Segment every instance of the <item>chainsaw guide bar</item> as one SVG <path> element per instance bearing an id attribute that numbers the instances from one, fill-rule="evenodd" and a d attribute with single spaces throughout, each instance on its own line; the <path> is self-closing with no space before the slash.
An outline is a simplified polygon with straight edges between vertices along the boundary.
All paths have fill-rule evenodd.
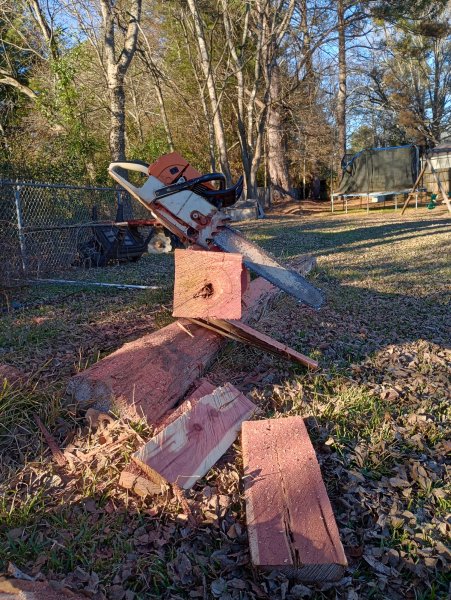
<path id="1" fill-rule="evenodd" d="M 215 244 L 223 250 L 232 253 L 240 253 L 243 257 L 243 263 L 255 273 L 294 297 L 298 300 L 316 309 L 320 308 L 324 301 L 323 293 L 315 287 L 299 274 L 284 267 L 270 254 L 244 237 L 240 232 L 230 226 L 225 226 L 213 238 Z"/>

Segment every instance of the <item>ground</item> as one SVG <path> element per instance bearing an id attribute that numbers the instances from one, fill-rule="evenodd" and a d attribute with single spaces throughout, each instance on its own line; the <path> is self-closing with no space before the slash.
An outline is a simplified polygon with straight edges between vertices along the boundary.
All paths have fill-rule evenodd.
<path id="1" fill-rule="evenodd" d="M 0 571 L 10 562 L 30 574 L 42 573 L 98 599 L 196 598 L 247 599 L 256 598 L 437 599 L 449 597 L 451 509 L 449 481 L 450 430 L 449 239 L 451 223 L 442 208 L 409 210 L 403 218 L 399 212 L 378 210 L 349 213 L 272 214 L 268 219 L 242 224 L 247 235 L 286 261 L 308 252 L 318 257 L 317 269 L 309 278 L 326 293 L 327 304 L 319 313 L 301 306 L 281 293 L 255 326 L 320 361 L 320 371 L 308 374 L 303 369 L 235 343 L 228 344 L 207 376 L 215 385 L 230 381 L 258 404 L 258 416 L 280 417 L 296 414 L 304 416 L 315 447 L 349 561 L 349 568 L 339 583 L 320 586 L 298 584 L 279 575 L 255 573 L 250 567 L 243 506 L 239 441 L 187 496 L 188 506 L 200 523 L 192 528 L 180 499 L 167 496 L 142 500 L 121 490 L 116 482 L 132 451 L 151 433 L 143 423 L 118 423 L 106 433 L 93 432 L 77 409 L 62 402 L 67 378 L 121 345 L 171 321 L 172 256 L 147 257 L 134 266 L 123 266 L 70 275 L 98 280 L 161 285 L 161 290 L 118 290 L 55 286 L 9 291 L 0 323 L 0 362 L 20 368 L 29 379 L 0 391 L 0 444 L 3 487 L 0 498 Z M 53 462 L 32 417 L 38 414 L 68 454 L 71 462 L 62 469 Z"/>

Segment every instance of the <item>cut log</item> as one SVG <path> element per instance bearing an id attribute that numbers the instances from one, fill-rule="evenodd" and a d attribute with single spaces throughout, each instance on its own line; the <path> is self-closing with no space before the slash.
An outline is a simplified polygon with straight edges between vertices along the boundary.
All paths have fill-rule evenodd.
<path id="1" fill-rule="evenodd" d="M 241 319 L 242 273 L 242 255 L 222 252 L 194 251 L 175 249 L 175 275 L 173 313 L 173 317 L 226 318 Z"/>
<path id="2" fill-rule="evenodd" d="M 184 413 L 153 438 L 131 457 L 144 470 L 154 482 L 164 484 L 175 484 L 184 489 L 190 489 L 216 462 L 226 451 L 235 440 L 243 422 L 254 412 L 255 405 L 228 382 L 222 387 L 217 388 L 210 394 L 201 398 L 190 410 Z"/>
<path id="3" fill-rule="evenodd" d="M 255 346 L 278 356 L 280 356 L 301 364 L 312 370 L 319 368 L 317 362 L 291 348 L 239 321 L 233 320 L 211 319 L 207 320 L 199 319 L 188 319 L 193 323 L 204 327 L 212 331 L 219 333 L 225 337 Z"/>
<path id="4" fill-rule="evenodd" d="M 290 576 L 307 581 L 319 581 L 336 580 L 340 578 L 347 563 L 330 502 L 322 479 L 319 465 L 302 417 L 283 418 L 242 423 L 242 436 L 246 517 L 252 562 L 256 566 L 268 570 L 278 569 Z"/>
<path id="5" fill-rule="evenodd" d="M 176 322 L 127 344 L 71 379 L 67 389 L 67 398 L 84 407 L 90 406 L 104 412 L 114 409 L 123 417 L 135 420 L 144 417 L 150 425 L 154 425 L 169 410 L 174 407 L 210 364 L 224 343 L 224 337 L 183 320 L 182 325 L 191 332 L 191 336 L 178 326 Z M 259 278 L 251 282 L 243 297 L 243 320 L 258 318 L 260 311 L 278 290 L 265 280 Z"/>

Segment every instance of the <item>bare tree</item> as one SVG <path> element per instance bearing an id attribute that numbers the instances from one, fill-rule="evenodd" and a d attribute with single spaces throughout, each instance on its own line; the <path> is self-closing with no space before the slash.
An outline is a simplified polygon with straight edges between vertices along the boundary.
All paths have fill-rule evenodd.
<path id="1" fill-rule="evenodd" d="M 337 0 L 337 21 L 338 43 L 338 81 L 337 104 L 336 114 L 338 134 L 338 150 L 340 158 L 346 156 L 346 110 L 347 88 L 347 74 L 346 51 L 346 33 L 345 10 L 345 0 Z"/>
<path id="2" fill-rule="evenodd" d="M 23 81 L 23 76 L 15 70 L 9 56 L 9 51 L 21 52 L 23 56 L 27 56 L 27 64 L 21 65 L 22 69 L 29 67 L 34 63 L 45 64 L 51 60 L 55 62 L 60 58 L 60 51 L 57 38 L 54 32 L 53 20 L 48 7 L 47 14 L 44 10 L 38 0 L 26 0 L 24 6 L 28 11 L 32 26 L 26 30 L 19 26 L 23 19 L 17 19 L 17 13 L 13 3 L 3 2 L 0 8 L 1 19 L 15 35 L 1 38 L 2 56 L 6 64 L 0 67 L 0 84 L 13 87 L 21 93 L 35 101 L 38 97 L 37 91 Z"/>
<path id="3" fill-rule="evenodd" d="M 110 128 L 109 143 L 112 160 L 124 160 L 126 156 L 125 123 L 125 90 L 124 83 L 126 74 L 136 50 L 139 23 L 141 15 L 142 0 L 131 0 L 126 15 L 127 24 L 123 36 L 123 43 L 119 45 L 116 31 L 121 28 L 115 0 L 99 0 L 103 24 L 103 41 L 105 52 L 105 65 L 110 102 Z"/>
<path id="4" fill-rule="evenodd" d="M 170 152 L 174 152 L 174 144 L 166 108 L 163 92 L 162 82 L 164 78 L 161 68 L 156 63 L 152 55 L 152 50 L 147 36 L 140 25 L 140 30 L 143 43 L 139 45 L 139 52 L 141 59 L 145 65 L 152 79 L 155 92 L 160 111 L 161 117 L 165 131 L 168 145 Z"/>
<path id="5" fill-rule="evenodd" d="M 291 198 L 290 181 L 286 143 L 284 136 L 283 118 L 279 101 L 281 94 L 281 80 L 280 69 L 277 64 L 273 70 L 270 89 L 270 98 L 271 102 L 268 114 L 267 133 L 267 163 L 271 186 L 271 199 L 275 201 Z"/>
<path id="6" fill-rule="evenodd" d="M 220 167 L 228 182 L 230 183 L 231 177 L 224 126 L 222 116 L 220 101 L 212 67 L 211 55 L 208 48 L 204 31 L 204 25 L 201 16 L 197 0 L 187 0 L 187 2 L 193 21 L 197 46 L 199 55 L 200 63 L 206 83 L 211 106 L 216 145 L 218 151 Z"/>
<path id="7" fill-rule="evenodd" d="M 126 129 L 125 124 L 126 108 L 125 79 L 136 50 L 142 6 L 142 0 L 127 0 L 120 2 L 113 0 L 80 0 L 80 2 L 67 4 L 67 8 L 75 17 L 78 21 L 80 28 L 91 44 L 104 74 L 106 86 L 108 91 L 110 119 L 109 138 L 109 146 L 111 159 L 117 161 L 124 160 L 126 156 Z M 99 17 L 101 21 L 100 32 L 98 25 Z"/>
<path id="8" fill-rule="evenodd" d="M 256 0 L 252 3 L 246 2 L 244 6 L 244 14 L 233 14 L 230 4 L 225 0 L 221 0 L 225 35 L 231 58 L 232 70 L 231 75 L 236 79 L 237 91 L 235 108 L 247 196 L 251 198 L 257 198 L 257 175 L 262 155 L 264 137 L 271 100 L 271 87 L 281 43 L 285 35 L 293 13 L 295 1 L 291 0 L 287 3 L 283 0 L 275 2 L 268 0 Z"/>

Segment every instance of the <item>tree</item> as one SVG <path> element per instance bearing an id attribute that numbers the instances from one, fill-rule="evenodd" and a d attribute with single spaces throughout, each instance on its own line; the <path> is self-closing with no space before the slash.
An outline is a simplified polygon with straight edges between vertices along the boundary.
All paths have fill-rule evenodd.
<path id="1" fill-rule="evenodd" d="M 233 12 L 230 3 L 225 0 L 221 0 L 221 4 L 225 35 L 230 54 L 232 68 L 230 76 L 235 78 L 237 86 L 236 101 L 234 109 L 236 115 L 247 197 L 257 198 L 257 175 L 261 160 L 264 137 L 270 105 L 278 101 L 279 91 L 274 76 L 277 66 L 277 59 L 294 10 L 295 2 L 291 0 L 287 3 L 282 0 L 275 2 L 267 0 L 257 0 L 253 3 L 245 2 L 242 11 Z M 277 126 L 275 113 L 272 114 L 274 127 L 270 133 L 273 137 L 279 133 Z M 288 188 L 288 181 L 284 181 L 284 185 Z M 274 92 L 271 99 L 271 87 Z"/>
<path id="2" fill-rule="evenodd" d="M 216 144 L 219 156 L 219 161 L 222 173 L 224 174 L 228 183 L 231 183 L 231 175 L 227 149 L 222 113 L 213 71 L 211 55 L 208 49 L 204 29 L 205 29 L 199 8 L 197 0 L 187 0 L 188 5 L 194 26 L 195 35 L 200 63 L 206 83 L 211 106 Z"/>
<path id="3" fill-rule="evenodd" d="M 359 101 L 359 109 L 366 122 L 372 122 L 376 140 L 382 144 L 414 142 L 432 147 L 451 132 L 451 42 L 449 38 L 450 9 L 444 8 L 442 2 L 407 1 L 391 6 L 382 3 L 374 11 L 376 30 L 375 41 L 365 59 L 361 61 L 361 81 L 356 96 Z"/>
<path id="4" fill-rule="evenodd" d="M 110 118 L 109 139 L 110 156 L 113 161 L 121 161 L 126 159 L 126 100 L 125 79 L 136 50 L 142 9 L 142 0 L 126 0 L 122 2 L 115 0 L 83 0 L 75 4 L 71 4 L 67 7 L 77 19 L 81 30 L 91 44 L 103 72 L 108 93 Z M 99 36 L 97 23 L 99 18 L 101 22 L 101 31 Z"/>

